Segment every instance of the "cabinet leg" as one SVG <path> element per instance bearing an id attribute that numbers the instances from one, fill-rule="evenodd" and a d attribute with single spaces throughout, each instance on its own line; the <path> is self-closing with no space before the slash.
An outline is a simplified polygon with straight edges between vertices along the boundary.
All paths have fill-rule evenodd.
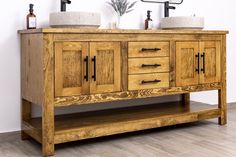
<path id="1" fill-rule="evenodd" d="M 218 91 L 218 106 L 219 104 L 218 108 L 221 109 L 221 116 L 220 116 L 218 121 L 219 125 L 223 125 L 227 124 L 227 110 L 226 95 L 226 90 L 227 89 L 223 88 L 219 90 Z"/>
<path id="2" fill-rule="evenodd" d="M 31 109 L 32 105 L 31 102 L 28 101 L 24 99 L 22 99 L 21 104 L 21 118 L 22 116 L 21 121 L 21 139 L 24 140 L 30 139 L 30 136 L 28 135 L 24 132 L 23 123 L 25 122 L 29 122 L 31 118 Z"/>
<path id="3" fill-rule="evenodd" d="M 52 104 L 45 104 L 44 106 L 43 104 L 42 115 L 42 152 L 43 156 L 50 156 L 54 155 L 54 105 Z"/>
<path id="4" fill-rule="evenodd" d="M 190 106 L 190 93 L 186 93 L 188 94 L 183 94 L 181 95 L 182 103 L 184 107 L 189 108 Z"/>

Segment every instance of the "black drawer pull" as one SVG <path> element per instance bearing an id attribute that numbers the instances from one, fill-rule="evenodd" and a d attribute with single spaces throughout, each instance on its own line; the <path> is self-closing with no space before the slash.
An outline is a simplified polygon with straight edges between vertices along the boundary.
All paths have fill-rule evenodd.
<path id="1" fill-rule="evenodd" d="M 88 73 L 88 63 L 89 65 L 88 60 L 88 56 L 86 56 L 86 59 L 85 57 L 84 61 L 86 64 L 86 72 L 84 73 L 86 73 L 84 77 L 85 80 L 88 81 L 88 76 L 89 78 Z"/>
<path id="2" fill-rule="evenodd" d="M 161 50 L 161 48 L 143 48 L 142 47 L 141 52 L 145 52 L 149 51 L 156 52 Z"/>
<path id="3" fill-rule="evenodd" d="M 197 60 L 197 67 L 196 71 L 197 71 L 199 75 L 200 73 L 200 54 L 199 52 L 196 56 Z"/>
<path id="4" fill-rule="evenodd" d="M 204 74 L 205 72 L 205 54 L 204 52 L 201 56 L 203 59 L 203 68 L 201 68 L 201 70 Z"/>
<path id="5" fill-rule="evenodd" d="M 92 59 L 92 62 L 94 62 L 94 68 L 93 66 L 94 72 L 94 73 L 92 77 L 94 80 L 95 82 L 96 80 L 96 57 L 95 55 Z"/>
<path id="6" fill-rule="evenodd" d="M 141 68 L 142 66 L 142 68 L 147 67 L 158 67 L 162 65 L 160 64 L 142 64 Z"/>
<path id="7" fill-rule="evenodd" d="M 143 84 L 147 84 L 154 83 L 158 83 L 162 81 L 160 80 L 155 79 L 155 80 L 146 81 L 144 80 L 140 83 Z"/>

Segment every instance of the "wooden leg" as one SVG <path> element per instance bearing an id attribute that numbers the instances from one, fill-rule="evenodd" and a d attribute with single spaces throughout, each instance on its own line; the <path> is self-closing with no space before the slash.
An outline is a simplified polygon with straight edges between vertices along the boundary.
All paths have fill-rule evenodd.
<path id="1" fill-rule="evenodd" d="M 190 93 L 186 93 L 188 94 L 184 94 L 180 95 L 182 96 L 182 102 L 184 107 L 189 108 L 190 106 Z"/>
<path id="2" fill-rule="evenodd" d="M 44 42 L 43 59 L 44 75 L 44 81 L 43 79 L 44 85 L 43 90 L 44 92 L 42 108 L 42 152 L 43 156 L 50 156 L 54 155 L 54 137 L 55 133 L 54 118 L 54 64 L 53 35 L 44 35 L 43 40 Z"/>
<path id="3" fill-rule="evenodd" d="M 223 88 L 219 90 L 218 91 L 218 105 L 220 106 L 218 106 L 221 110 L 221 116 L 220 116 L 218 121 L 219 125 L 223 125 L 227 124 L 227 110 L 226 95 L 226 90 L 227 89 Z"/>
<path id="4" fill-rule="evenodd" d="M 30 136 L 25 133 L 24 130 L 23 126 L 23 122 L 29 122 L 31 118 L 31 106 L 32 106 L 31 102 L 28 101 L 24 99 L 22 99 L 21 104 L 21 117 L 22 115 L 21 122 L 21 139 L 24 140 L 30 139 Z"/>
<path id="5" fill-rule="evenodd" d="M 50 156 L 54 155 L 54 108 L 53 104 L 46 104 L 43 106 L 42 119 L 42 150 L 43 156 Z"/>
<path id="6" fill-rule="evenodd" d="M 222 82 L 222 86 L 220 90 L 218 90 L 218 105 L 219 105 L 218 107 L 221 111 L 221 115 L 218 121 L 219 123 L 219 125 L 225 125 L 227 122 L 227 111 L 226 94 L 226 64 L 226 35 L 225 35 L 223 36 L 222 37 L 222 41 L 223 45 L 222 46 L 221 63 L 221 72 Z"/>

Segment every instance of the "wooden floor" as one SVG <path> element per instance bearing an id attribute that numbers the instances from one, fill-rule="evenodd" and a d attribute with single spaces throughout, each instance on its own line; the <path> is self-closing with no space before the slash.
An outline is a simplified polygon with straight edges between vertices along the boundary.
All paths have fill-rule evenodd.
<path id="1" fill-rule="evenodd" d="M 161 128 L 138 132 L 119 135 L 74 142 L 62 144 L 56 146 L 56 157 L 236 157 L 236 104 L 230 104 L 228 111 L 228 126 L 219 126 L 217 120 L 218 119 L 209 120 L 196 123 Z M 28 141 L 21 141 L 19 132 L 10 133 L 0 134 L 0 157 L 41 157 L 41 146 L 32 140 Z"/>

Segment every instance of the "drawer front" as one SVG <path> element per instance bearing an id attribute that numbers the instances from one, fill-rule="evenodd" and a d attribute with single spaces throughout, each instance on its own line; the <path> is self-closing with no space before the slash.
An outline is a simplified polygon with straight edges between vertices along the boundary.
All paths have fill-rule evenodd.
<path id="1" fill-rule="evenodd" d="M 128 60 L 128 73 L 131 74 L 151 73 L 162 72 L 169 72 L 169 57 L 160 57 L 158 58 L 133 58 Z"/>
<path id="2" fill-rule="evenodd" d="M 169 56 L 169 49 L 170 45 L 169 42 L 129 42 L 128 47 L 128 57 L 152 57 L 165 56 Z"/>
<path id="3" fill-rule="evenodd" d="M 165 87 L 169 87 L 169 73 L 158 73 L 154 74 L 147 74 L 133 75 L 129 75 L 128 78 L 128 90 L 136 90 L 147 89 L 160 88 Z"/>

